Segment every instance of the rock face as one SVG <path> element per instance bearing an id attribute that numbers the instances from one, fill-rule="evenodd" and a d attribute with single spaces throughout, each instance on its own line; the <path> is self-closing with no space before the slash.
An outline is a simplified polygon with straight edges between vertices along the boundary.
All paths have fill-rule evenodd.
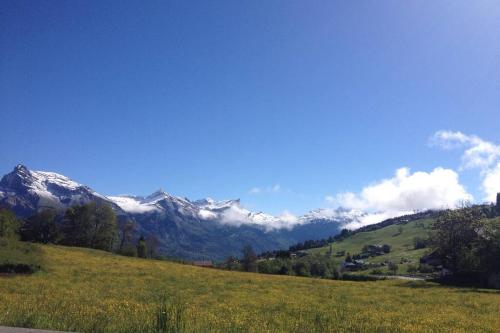
<path id="1" fill-rule="evenodd" d="M 165 255 L 189 259 L 223 259 L 230 255 L 240 255 L 240 251 L 243 246 L 249 244 L 258 252 L 286 248 L 291 245 L 305 240 L 326 238 L 338 233 L 342 226 L 360 217 L 361 213 L 341 210 L 319 209 L 292 220 L 284 219 L 260 212 L 253 212 L 243 207 L 239 200 L 229 200 L 219 201 L 209 198 L 195 201 L 171 195 L 161 190 L 155 192 L 147 196 L 104 196 L 94 191 L 89 187 L 78 183 L 65 176 L 51 172 L 30 170 L 22 165 L 18 165 L 0 180 L 0 206 L 5 206 L 13 210 L 19 217 L 26 217 L 44 208 L 63 210 L 71 206 L 91 202 L 105 203 L 111 205 L 121 220 L 128 219 L 137 222 L 137 234 L 154 235 L 158 239 L 160 252 Z"/>

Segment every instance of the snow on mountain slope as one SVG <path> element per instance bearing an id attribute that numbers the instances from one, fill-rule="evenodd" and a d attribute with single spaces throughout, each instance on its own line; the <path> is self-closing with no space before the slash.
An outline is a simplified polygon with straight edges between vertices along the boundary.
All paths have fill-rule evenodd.
<path id="1" fill-rule="evenodd" d="M 128 213 L 138 214 L 159 211 L 161 210 L 161 208 L 152 203 L 144 202 L 144 199 L 140 197 L 130 196 L 108 196 L 108 198 L 116 204 L 123 210 Z"/>
<path id="2" fill-rule="evenodd" d="M 18 211 L 22 211 L 22 215 L 35 211 L 43 207 L 64 208 L 73 205 L 85 203 L 91 201 L 107 202 L 111 203 L 107 198 L 97 193 L 88 187 L 78 183 L 65 176 L 53 172 L 37 171 L 28 170 L 24 165 L 17 165 L 12 172 L 4 176 L 0 181 L 0 198 L 4 204 L 12 207 L 16 207 Z"/>
<path id="3" fill-rule="evenodd" d="M 78 183 L 65 176 L 52 172 L 28 170 L 24 165 L 17 165 L 13 172 L 4 176 L 0 182 L 0 203 L 4 202 L 9 205 L 22 208 L 27 214 L 42 207 L 66 208 L 72 205 L 85 203 L 91 201 L 97 201 L 109 203 L 119 212 L 132 215 L 168 212 L 180 217 L 184 216 L 201 220 L 209 220 L 232 226 L 251 225 L 259 227 L 267 231 L 282 229 L 291 229 L 298 225 L 302 225 L 319 221 L 328 221 L 339 224 L 345 224 L 358 221 L 362 213 L 354 211 L 326 209 L 317 209 L 299 217 L 286 213 L 280 216 L 275 216 L 260 212 L 254 212 L 244 207 L 239 200 L 224 200 L 218 201 L 211 198 L 207 198 L 195 201 L 171 195 L 161 189 L 147 196 L 120 195 L 116 196 L 104 196 L 94 191 L 87 186 Z"/>
<path id="4" fill-rule="evenodd" d="M 359 220 L 361 218 L 366 215 L 365 213 L 357 210 L 349 210 L 342 208 L 333 209 L 331 208 L 318 208 L 320 209 L 313 210 L 305 214 L 298 219 L 306 223 L 317 220 L 334 220 L 350 222 Z"/>

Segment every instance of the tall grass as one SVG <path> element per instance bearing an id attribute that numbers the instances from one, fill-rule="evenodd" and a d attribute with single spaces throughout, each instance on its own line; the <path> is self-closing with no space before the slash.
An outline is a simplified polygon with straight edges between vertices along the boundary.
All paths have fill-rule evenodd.
<path id="1" fill-rule="evenodd" d="M 186 332 L 186 320 L 185 315 L 186 309 L 184 304 L 177 299 L 171 301 L 165 293 L 162 297 L 156 311 L 156 332 L 161 333 L 182 333 Z"/>
<path id="2" fill-rule="evenodd" d="M 29 276 L 0 277 L 0 325 L 72 331 L 85 333 L 134 332 L 234 332 L 293 332 L 500 332 L 500 293 L 492 291 L 447 287 L 425 282 L 391 281 L 362 282 L 336 281 L 212 270 L 172 263 L 122 257 L 94 250 L 49 246 L 41 246 L 44 262 L 41 271 Z"/>

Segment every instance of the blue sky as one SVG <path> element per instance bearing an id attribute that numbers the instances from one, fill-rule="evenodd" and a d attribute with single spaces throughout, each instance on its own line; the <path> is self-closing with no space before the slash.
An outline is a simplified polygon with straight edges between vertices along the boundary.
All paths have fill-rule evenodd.
<path id="1" fill-rule="evenodd" d="M 478 201 L 483 200 L 486 175 L 496 175 L 497 154 L 489 166 L 464 167 L 463 154 L 475 145 L 472 139 L 460 141 L 459 149 L 441 149 L 446 144 L 430 145 L 430 138 L 439 130 L 459 131 L 495 145 L 500 143 L 500 42 L 500 3 L 496 1 L 434 1 L 430 2 L 374 1 L 357 2 L 343 1 L 147 1 L 1 1 L 0 14 L 0 173 L 7 173 L 19 162 L 33 169 L 57 171 L 104 194 L 147 194 L 161 187 L 173 194 L 194 199 L 209 196 L 219 199 L 240 198 L 250 208 L 278 214 L 285 209 L 297 215 L 318 207 L 332 205 L 339 193 L 352 192 L 363 200 L 360 190 L 394 176 L 399 168 L 430 173 L 437 167 L 454 170 L 464 188 Z"/>

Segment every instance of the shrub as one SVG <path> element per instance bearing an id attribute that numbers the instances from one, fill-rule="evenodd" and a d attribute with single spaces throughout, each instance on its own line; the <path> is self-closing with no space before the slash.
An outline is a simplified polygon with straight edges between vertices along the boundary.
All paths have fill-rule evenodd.
<path id="1" fill-rule="evenodd" d="M 0 264 L 0 273 L 17 274 L 31 274 L 36 272 L 40 270 L 40 266 L 36 265 L 20 263 L 3 263 L 5 264 Z"/>
<path id="2" fill-rule="evenodd" d="M 426 247 L 427 245 L 427 240 L 423 239 L 419 237 L 415 237 L 414 240 L 414 249 L 421 249 Z"/>
<path id="3" fill-rule="evenodd" d="M 301 276 L 308 277 L 311 275 L 309 266 L 306 263 L 302 262 L 297 262 L 297 263 L 293 265 L 293 269 L 296 275 Z"/>
<path id="4" fill-rule="evenodd" d="M 393 262 L 389 262 L 388 267 L 389 271 L 393 274 L 395 275 L 397 272 L 399 268 L 399 266 L 395 263 Z"/>
<path id="5" fill-rule="evenodd" d="M 412 274 L 417 273 L 418 269 L 416 265 L 408 265 L 407 272 L 408 270 L 408 273 Z"/>
<path id="6" fill-rule="evenodd" d="M 136 257 L 137 255 L 137 248 L 131 244 L 127 244 L 123 246 L 123 248 L 118 253 L 122 255 L 132 257 Z"/>
<path id="7" fill-rule="evenodd" d="M 425 264 L 420 264 L 418 268 L 418 271 L 421 273 L 430 273 L 434 272 L 434 270 L 433 266 Z"/>

